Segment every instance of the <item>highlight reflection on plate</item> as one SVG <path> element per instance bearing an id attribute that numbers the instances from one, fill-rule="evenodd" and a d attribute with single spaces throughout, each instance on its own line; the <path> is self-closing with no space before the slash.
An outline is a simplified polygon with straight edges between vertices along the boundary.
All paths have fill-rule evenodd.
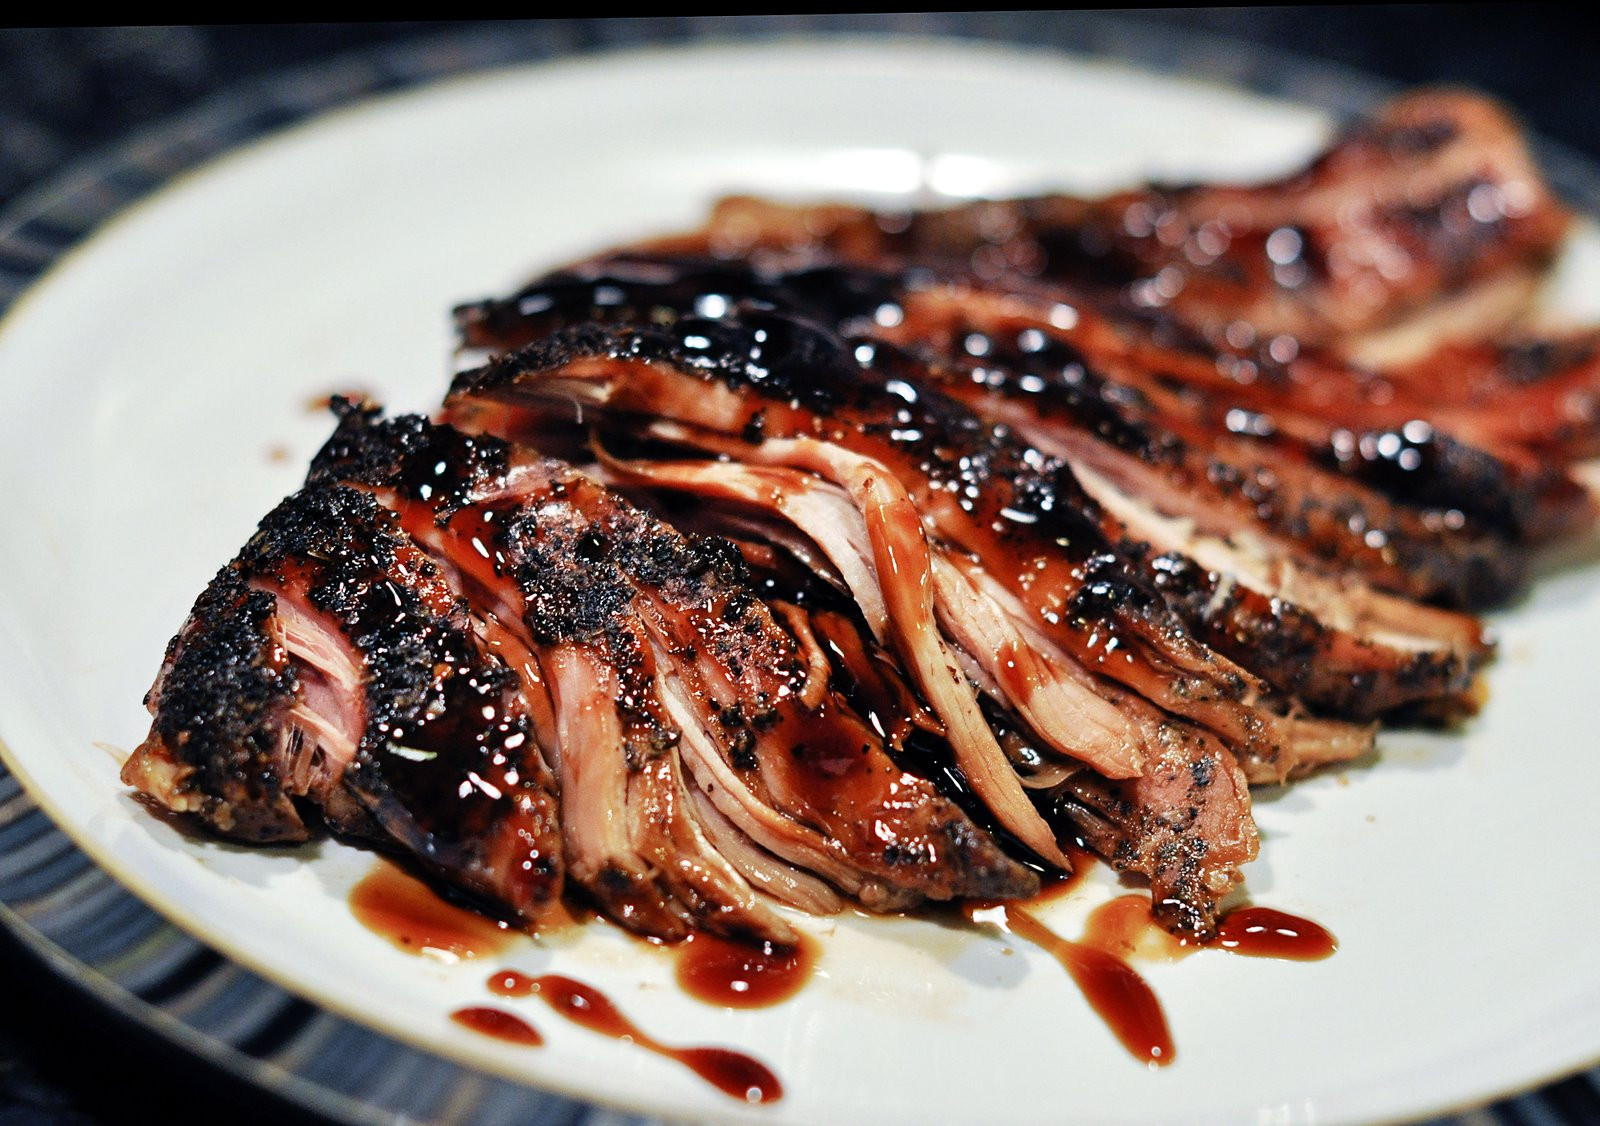
<path id="1" fill-rule="evenodd" d="M 1378 762 L 1260 796 L 1263 856 L 1246 874 L 1256 899 L 1325 922 L 1342 940 L 1337 957 L 1310 965 L 1255 961 L 1208 953 L 1146 971 L 1166 1009 L 1180 1058 L 1160 1073 L 1132 1064 L 1052 960 L 1025 945 L 920 920 L 847 917 L 805 922 L 822 946 L 814 981 L 778 1008 L 734 1011 L 700 1005 L 675 988 L 671 958 L 600 926 L 513 945 L 492 962 L 419 960 L 363 928 L 345 902 L 372 860 L 337 843 L 268 853 L 187 839 L 133 804 L 97 741 L 130 748 L 144 733 L 139 698 L 193 596 L 300 474 L 330 425 L 305 402 L 347 386 L 370 388 L 395 409 L 425 409 L 439 398 L 449 366 L 448 308 L 585 250 L 692 223 L 714 195 L 742 189 L 790 197 L 1105 189 L 1140 178 L 1267 175 L 1314 149 L 1327 123 L 1312 110 L 1108 66 L 990 48 L 878 43 L 724 48 L 648 53 L 490 74 L 356 107 L 231 154 L 132 209 L 54 271 L 0 326 L 0 474 L 11 481 L 0 558 L 0 725 L 11 766 L 76 842 L 139 895 L 230 956 L 328 1008 L 467 1063 L 545 1087 L 674 1115 L 723 1117 L 748 1111 L 669 1062 L 545 1017 L 537 1051 L 482 1037 L 448 1019 L 452 1010 L 485 1001 L 490 970 L 566 975 L 599 986 L 648 1032 L 672 1043 L 734 1045 L 773 1067 L 787 1097 L 751 1113 L 792 1120 L 1042 1118 L 1346 1118 L 1412 1114 L 1489 1095 L 1600 1058 L 1600 971 L 1587 952 L 1600 909 L 1556 858 L 1590 856 L 1600 843 L 1590 804 L 1600 773 L 1578 706 L 1593 679 L 1588 640 L 1600 627 L 1600 577 L 1591 563 L 1556 572 L 1496 624 L 1503 638 L 1487 713 L 1459 736 L 1386 735 Z M 1564 264 L 1558 305 L 1600 282 L 1600 243 L 1586 230 Z M 1117 889 L 1097 873 L 1081 894 L 1047 909 L 1064 934 Z"/>

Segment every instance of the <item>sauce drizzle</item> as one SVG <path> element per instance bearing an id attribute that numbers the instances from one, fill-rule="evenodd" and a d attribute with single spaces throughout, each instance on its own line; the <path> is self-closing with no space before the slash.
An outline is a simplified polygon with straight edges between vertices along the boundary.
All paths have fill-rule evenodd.
<path id="1" fill-rule="evenodd" d="M 543 1038 L 536 1028 L 518 1016 L 495 1008 L 474 1006 L 463 1008 L 451 1013 L 452 1021 L 481 1034 L 513 1043 L 534 1047 L 543 1046 Z"/>
<path id="2" fill-rule="evenodd" d="M 1302 961 L 1322 960 L 1338 950 L 1335 937 L 1318 923 L 1271 908 L 1245 905 L 1219 919 L 1217 937 L 1207 944 L 1189 943 L 1172 935 L 1151 917 L 1148 897 L 1126 894 L 1103 903 L 1090 912 L 1081 941 L 1071 941 L 1055 933 L 1028 910 L 1036 903 L 968 903 L 963 909 L 969 921 L 993 923 L 1047 951 L 1062 965 L 1091 1006 L 1130 1055 L 1152 1067 L 1167 1066 L 1175 1059 L 1175 1046 L 1158 998 L 1127 959 L 1175 961 L 1201 949 L 1214 947 L 1238 955 Z"/>
<path id="3" fill-rule="evenodd" d="M 1317 922 L 1272 908 L 1246 904 L 1220 917 L 1215 938 L 1203 944 L 1175 937 L 1152 918 L 1147 897 L 1127 894 L 1110 900 L 1091 911 L 1081 941 L 1111 954 L 1143 960 L 1175 961 L 1201 949 L 1218 949 L 1241 956 L 1310 962 L 1327 958 L 1337 951 L 1337 939 Z"/>
<path id="4" fill-rule="evenodd" d="M 538 996 L 556 1011 L 586 1029 L 616 1039 L 627 1040 L 647 1050 L 679 1062 L 725 1094 L 754 1103 L 769 1103 L 782 1097 L 783 1085 L 769 1069 L 748 1055 L 725 1049 L 710 1047 L 673 1047 L 648 1036 L 629 1020 L 599 990 L 558 974 L 532 977 L 508 969 L 492 975 L 487 984 L 491 992 L 508 997 Z"/>
<path id="5" fill-rule="evenodd" d="M 1062 965 L 1096 1013 L 1103 1019 L 1114 1036 L 1134 1058 L 1152 1067 L 1169 1066 L 1175 1058 L 1174 1044 L 1161 1005 L 1145 980 L 1122 959 L 1090 945 L 1069 940 L 1057 935 L 1023 907 L 1003 903 L 985 913 L 998 912 L 996 920 L 1004 929 L 1041 947 Z M 979 922 L 974 912 L 969 909 L 968 916 Z"/>
<path id="6" fill-rule="evenodd" d="M 706 1004 L 745 1009 L 776 1005 L 794 996 L 808 982 L 816 962 L 815 943 L 805 937 L 795 946 L 738 942 L 700 931 L 678 946 L 676 979 L 683 991 Z"/>

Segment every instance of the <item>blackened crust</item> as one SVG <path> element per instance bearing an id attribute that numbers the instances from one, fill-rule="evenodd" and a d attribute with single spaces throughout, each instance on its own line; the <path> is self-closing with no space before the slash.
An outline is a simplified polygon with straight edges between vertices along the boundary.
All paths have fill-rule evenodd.
<path id="1" fill-rule="evenodd" d="M 480 488 L 503 479 L 510 451 L 504 442 L 489 436 L 468 435 L 454 428 L 435 426 L 420 414 L 381 418 L 377 408 L 335 399 L 332 405 L 341 422 L 311 463 L 307 484 L 347 483 L 394 488 L 402 495 L 436 505 L 441 521 L 466 505 Z"/>
<path id="2" fill-rule="evenodd" d="M 182 630 L 169 647 L 169 662 L 149 700 L 155 704 L 151 736 L 181 768 L 183 792 L 199 803 L 202 820 L 231 835 L 259 841 L 304 839 L 305 829 L 284 792 L 277 766 L 283 716 L 295 700 L 297 674 L 268 628 L 277 604 L 271 594 L 250 588 L 235 566 L 223 568 L 199 597 Z"/>

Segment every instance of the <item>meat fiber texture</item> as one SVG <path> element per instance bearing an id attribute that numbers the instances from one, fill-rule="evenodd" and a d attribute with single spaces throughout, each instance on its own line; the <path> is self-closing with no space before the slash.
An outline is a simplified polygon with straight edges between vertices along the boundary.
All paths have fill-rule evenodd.
<path id="1" fill-rule="evenodd" d="M 638 932 L 671 941 L 701 929 L 786 943 L 795 933 L 776 903 L 811 913 L 1030 896 L 1079 843 L 1149 883 L 1155 915 L 1172 930 L 1204 940 L 1258 848 L 1249 786 L 1284 782 L 1367 753 L 1380 723 L 1457 723 L 1476 710 L 1492 643 L 1472 612 L 1506 601 L 1526 580 L 1533 552 L 1590 528 L 1595 502 L 1572 470 L 1600 448 L 1600 333 L 1534 331 L 1532 293 L 1569 226 L 1504 112 L 1472 94 L 1434 90 L 1399 99 L 1349 129 L 1306 169 L 1270 185 L 1145 187 L 1096 200 L 1041 196 L 902 213 L 729 198 L 700 230 L 604 253 L 455 312 L 467 366 L 433 420 L 339 403 L 340 424 L 306 479 L 199 598 L 147 699 L 155 722 L 123 778 L 156 802 L 228 837 L 270 844 L 324 829 L 399 854 L 440 883 L 529 928 L 564 894 Z"/>

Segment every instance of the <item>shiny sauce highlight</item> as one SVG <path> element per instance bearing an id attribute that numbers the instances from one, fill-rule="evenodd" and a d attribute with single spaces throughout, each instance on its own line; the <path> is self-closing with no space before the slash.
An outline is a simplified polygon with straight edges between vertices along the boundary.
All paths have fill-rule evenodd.
<path id="1" fill-rule="evenodd" d="M 1337 941 L 1331 933 L 1313 921 L 1271 908 L 1248 905 L 1230 912 L 1219 921 L 1217 937 L 1212 945 L 1239 955 L 1301 961 L 1314 961 L 1330 957 L 1337 949 Z"/>

